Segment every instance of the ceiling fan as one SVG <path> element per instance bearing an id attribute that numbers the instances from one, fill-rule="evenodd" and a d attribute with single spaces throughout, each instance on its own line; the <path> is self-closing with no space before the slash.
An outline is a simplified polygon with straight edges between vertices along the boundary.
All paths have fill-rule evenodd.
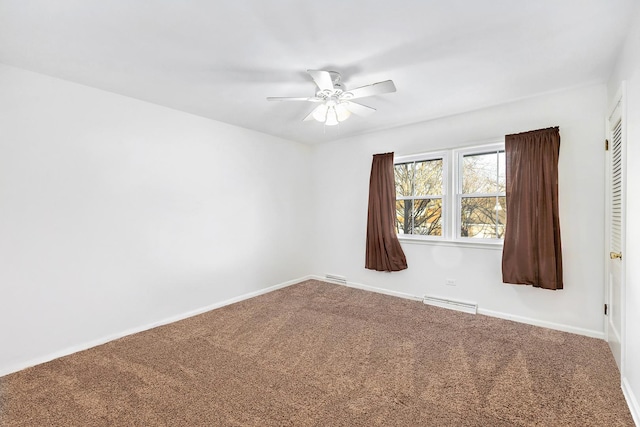
<path id="1" fill-rule="evenodd" d="M 307 121 L 314 119 L 327 125 L 332 126 L 347 119 L 352 113 L 361 116 L 368 116 L 377 110 L 353 101 L 352 100 L 397 91 L 393 81 L 389 80 L 379 82 L 349 90 L 341 83 L 341 75 L 336 71 L 308 70 L 318 89 L 313 97 L 268 97 L 267 101 L 306 101 L 320 104 L 302 120 Z"/>

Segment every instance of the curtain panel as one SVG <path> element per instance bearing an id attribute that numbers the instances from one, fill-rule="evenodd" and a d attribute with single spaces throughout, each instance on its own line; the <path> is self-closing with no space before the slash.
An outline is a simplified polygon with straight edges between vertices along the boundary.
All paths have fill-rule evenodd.
<path id="1" fill-rule="evenodd" d="M 559 127 L 544 129 L 505 136 L 507 222 L 505 234 L 502 261 L 503 283 L 524 284 L 554 290 L 563 289 L 563 276 L 558 201 L 558 164 L 560 144 Z"/>
<path id="2" fill-rule="evenodd" d="M 395 227 L 395 208 L 396 198 L 394 172 L 394 153 L 386 153 L 373 155 L 370 179 L 366 247 L 366 255 L 365 268 L 378 271 L 399 271 L 407 268 L 406 258 L 396 234 Z"/>

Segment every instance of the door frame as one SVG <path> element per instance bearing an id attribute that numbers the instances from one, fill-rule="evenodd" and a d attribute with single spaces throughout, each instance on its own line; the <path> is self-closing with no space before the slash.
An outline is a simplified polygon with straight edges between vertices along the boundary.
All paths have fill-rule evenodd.
<path id="1" fill-rule="evenodd" d="M 621 191 L 622 204 L 621 219 L 621 250 L 622 256 L 620 269 L 620 299 L 619 303 L 620 317 L 620 369 L 621 378 L 626 364 L 625 356 L 626 338 L 626 318 L 625 314 L 626 288 L 626 197 L 627 191 L 626 168 L 626 147 L 627 143 L 626 120 L 626 82 L 623 81 L 616 93 L 613 104 L 608 108 L 605 120 L 606 137 L 608 141 L 612 141 L 612 129 L 618 120 L 622 120 L 621 131 L 621 160 L 622 164 Z M 605 153 L 605 246 L 604 250 L 605 260 L 605 291 L 604 300 L 606 305 L 611 308 L 610 269 L 611 262 L 610 257 L 611 215 L 611 148 Z M 604 317 L 604 325 L 605 339 L 609 343 L 609 318 L 611 311 Z"/>

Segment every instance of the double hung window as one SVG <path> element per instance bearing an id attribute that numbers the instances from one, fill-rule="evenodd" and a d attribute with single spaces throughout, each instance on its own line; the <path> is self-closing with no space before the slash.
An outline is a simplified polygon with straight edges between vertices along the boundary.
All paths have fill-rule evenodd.
<path id="1" fill-rule="evenodd" d="M 396 231 L 401 239 L 497 243 L 501 243 L 504 235 L 506 220 L 506 187 L 504 142 L 468 148 L 450 150 L 396 158 L 395 169 L 396 199 Z"/>
<path id="2" fill-rule="evenodd" d="M 505 159 L 504 146 L 499 147 L 487 147 L 480 151 L 473 149 L 469 151 L 459 151 L 458 156 L 458 190 L 457 217 L 459 226 L 457 237 L 463 238 L 486 239 L 503 239 L 506 222 L 506 192 Z"/>
<path id="3" fill-rule="evenodd" d="M 398 234 L 407 235 L 436 236 L 443 236 L 443 214 L 445 187 L 445 156 L 437 154 L 432 154 L 429 156 L 419 157 L 416 161 L 406 157 L 402 163 L 395 163 L 396 202 L 396 229 Z"/>

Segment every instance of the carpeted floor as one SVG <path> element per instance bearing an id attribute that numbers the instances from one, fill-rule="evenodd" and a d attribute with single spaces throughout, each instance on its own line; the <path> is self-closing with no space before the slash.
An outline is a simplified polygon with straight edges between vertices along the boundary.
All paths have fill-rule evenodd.
<path id="1" fill-rule="evenodd" d="M 410 301 L 316 281 L 306 282 L 116 341 L 0 378 L 0 426 L 545 426 L 633 426 L 633 422 L 620 389 L 616 365 L 604 341 L 478 315 L 468 315 Z"/>

